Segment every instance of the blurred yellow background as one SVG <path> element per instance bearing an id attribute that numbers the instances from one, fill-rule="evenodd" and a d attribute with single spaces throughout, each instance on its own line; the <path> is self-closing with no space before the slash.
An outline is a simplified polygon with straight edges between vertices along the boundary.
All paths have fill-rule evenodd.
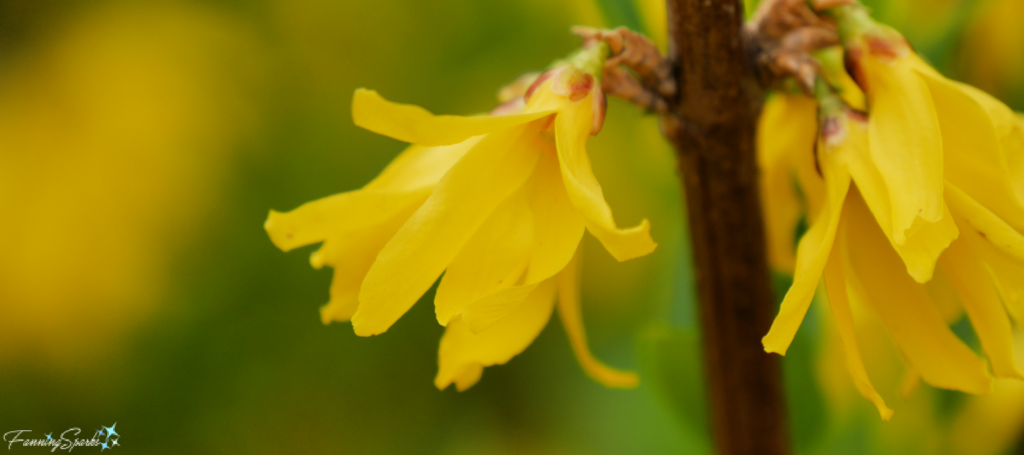
<path id="1" fill-rule="evenodd" d="M 480 384 L 464 393 L 436 390 L 432 383 L 440 334 L 427 297 L 383 336 L 359 339 L 347 324 L 322 325 L 317 310 L 327 299 L 330 271 L 309 268 L 308 249 L 282 255 L 261 229 L 268 209 L 289 210 L 306 201 L 361 187 L 404 146 L 352 126 L 349 107 L 354 88 L 371 87 L 392 100 L 421 105 L 437 113 L 484 113 L 494 107 L 496 90 L 525 71 L 541 69 L 576 46 L 570 25 L 629 26 L 664 40 L 664 6 L 656 0 L 434 0 L 78 1 L 0 0 L 0 342 L 0 432 L 23 429 L 39 434 L 118 423 L 122 446 L 140 453 L 417 453 L 476 454 L 709 453 L 692 297 L 694 293 L 673 152 L 658 134 L 657 119 L 612 99 L 604 130 L 590 145 L 594 169 L 622 226 L 649 217 L 659 249 L 649 257 L 618 264 L 590 236 L 584 241 L 583 306 L 593 351 L 610 364 L 640 371 L 642 386 L 628 391 L 606 389 L 585 377 L 575 362 L 560 324 L 551 324 L 530 348 L 505 366 L 489 368 Z M 885 453 L 998 453 L 1014 444 L 1024 413 L 1024 391 L 1017 390 L 1013 408 L 930 390 L 915 394 L 947 420 L 913 427 L 906 423 L 882 428 L 867 403 L 849 399 L 846 378 L 830 373 L 828 333 L 823 324 L 802 331 L 785 363 L 795 445 L 800 453 L 864 453 L 846 442 L 864 439 L 903 449 Z M 992 92 L 1019 110 L 1024 107 L 1024 1 L 906 0 L 876 7 L 881 17 L 898 27 L 943 71 Z M 978 421 L 991 414 L 1011 419 L 991 451 L 915 451 L 926 432 L 942 447 L 953 437 L 974 441 Z M 951 427 L 968 436 L 942 436 Z"/>

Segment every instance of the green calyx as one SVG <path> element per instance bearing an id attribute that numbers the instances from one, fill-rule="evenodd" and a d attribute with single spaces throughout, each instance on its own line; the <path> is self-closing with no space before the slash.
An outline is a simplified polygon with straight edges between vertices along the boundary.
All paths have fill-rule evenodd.
<path id="1" fill-rule="evenodd" d="M 846 104 L 828 82 L 823 77 L 818 77 L 815 82 L 815 87 L 814 94 L 819 106 L 819 118 L 822 119 L 839 116 L 848 109 Z"/>
<path id="2" fill-rule="evenodd" d="M 877 22 L 871 17 L 870 12 L 866 7 L 859 5 L 841 5 L 828 11 L 836 21 L 838 26 L 838 33 L 844 47 L 849 47 L 868 35 L 884 39 L 892 39 L 901 38 L 900 34 L 892 28 Z"/>
<path id="3" fill-rule="evenodd" d="M 569 55 L 566 59 L 557 61 L 551 66 L 554 67 L 566 65 L 570 66 L 592 76 L 600 82 L 602 78 L 604 65 L 611 52 L 609 45 L 601 40 L 587 47 L 582 48 Z"/>

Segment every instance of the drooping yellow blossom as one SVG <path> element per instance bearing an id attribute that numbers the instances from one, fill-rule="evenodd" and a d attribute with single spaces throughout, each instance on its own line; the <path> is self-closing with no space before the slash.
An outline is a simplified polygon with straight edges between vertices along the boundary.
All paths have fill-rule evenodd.
<path id="1" fill-rule="evenodd" d="M 578 359 L 589 375 L 611 387 L 633 387 L 637 382 L 636 374 L 612 370 L 593 359 L 586 346 L 579 306 L 577 268 L 573 261 L 585 229 L 592 233 L 616 259 L 622 261 L 651 253 L 656 246 L 650 236 L 648 221 L 630 229 L 618 229 L 590 166 L 585 142 L 602 127 L 605 106 L 599 78 L 607 47 L 598 44 L 537 78 L 522 95 L 511 99 L 490 115 L 463 117 L 432 114 L 419 107 L 388 102 L 372 90 L 356 90 L 352 113 L 357 126 L 412 144 L 365 188 L 310 202 L 289 213 L 271 212 L 265 226 L 274 244 L 284 251 L 322 241 L 324 245 L 310 257 L 313 267 L 331 266 L 335 269 L 330 301 L 321 311 L 323 322 L 351 320 L 357 336 L 382 334 L 441 277 L 434 301 L 438 322 L 448 328 L 441 342 L 436 386 L 442 389 L 453 383 L 462 391 L 478 381 L 485 366 L 505 363 L 528 346 L 547 323 L 556 303 Z"/>
<path id="2" fill-rule="evenodd" d="M 792 188 L 778 182 L 795 178 L 804 194 L 810 227 L 796 250 L 794 282 L 764 343 L 766 351 L 785 354 L 822 278 L 846 352 L 848 369 L 860 393 L 875 403 L 884 419 L 892 414 L 872 385 L 862 362 L 854 331 L 851 305 L 866 308 L 879 319 L 913 371 L 934 386 L 977 394 L 989 392 L 993 376 L 1024 379 L 1014 361 L 1009 311 L 1016 319 L 1024 313 L 1024 176 L 1018 164 L 1024 157 L 1024 142 L 1019 121 L 1006 106 L 977 89 L 945 79 L 919 59 L 894 30 L 875 25 L 846 37 L 847 60 L 868 100 L 868 115 L 849 108 L 821 82 L 818 101 L 785 95 L 772 98 L 762 118 L 760 148 L 765 184 L 768 224 L 775 265 L 786 267 L 784 235 L 793 235 L 796 200 Z M 949 329 L 963 311 L 970 320 L 988 360 L 987 364 Z M 931 287 L 954 289 L 955 298 L 940 302 Z M 808 132 L 818 130 L 817 147 Z"/>
<path id="3" fill-rule="evenodd" d="M 992 393 L 983 395 L 951 397 L 946 393 L 923 388 L 907 389 L 907 378 L 913 378 L 913 372 L 908 372 L 901 354 L 890 342 L 891 338 L 878 321 L 863 308 L 853 308 L 858 343 L 865 354 L 865 362 L 875 386 L 879 391 L 888 391 L 898 405 L 897 418 L 887 421 L 864 419 L 862 399 L 851 382 L 846 368 L 843 344 L 826 298 L 815 302 L 819 310 L 816 314 L 822 344 L 818 350 L 817 376 L 830 420 L 834 422 L 857 421 L 858 438 L 862 443 L 859 453 L 882 454 L 914 454 L 991 455 L 1010 453 L 1024 426 L 1024 381 L 1012 379 L 994 379 Z M 1018 362 L 1024 361 L 1024 333 L 1015 333 L 1015 353 Z M 844 439 L 827 437 L 826 447 L 844 446 Z M 834 453 L 826 448 L 822 448 L 821 453 Z M 933 293 L 940 289 L 928 289 Z"/>

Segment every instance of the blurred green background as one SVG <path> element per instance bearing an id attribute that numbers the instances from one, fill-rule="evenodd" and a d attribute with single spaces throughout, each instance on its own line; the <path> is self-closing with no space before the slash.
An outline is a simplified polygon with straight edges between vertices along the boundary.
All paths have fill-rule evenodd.
<path id="1" fill-rule="evenodd" d="M 0 349 L 0 432 L 28 429 L 33 435 L 117 423 L 123 450 L 134 453 L 556 454 L 709 453 L 689 255 L 673 154 L 658 134 L 656 119 L 613 99 L 604 129 L 590 147 L 594 167 L 621 226 L 649 217 L 659 249 L 649 257 L 618 264 L 589 236 L 584 241 L 583 308 L 592 351 L 612 366 L 639 370 L 642 386 L 634 390 L 609 390 L 588 379 L 577 366 L 560 323 L 551 323 L 531 347 L 504 366 L 488 367 L 481 382 L 464 393 L 433 388 L 441 328 L 432 314 L 433 290 L 386 334 L 368 339 L 356 337 L 348 324 L 321 325 L 317 308 L 327 301 L 330 271 L 310 268 L 307 248 L 285 255 L 273 247 L 262 228 L 268 209 L 289 210 L 304 202 L 360 187 L 374 176 L 404 145 L 353 127 L 349 107 L 354 88 L 372 87 L 391 100 L 417 104 L 439 113 L 487 112 L 495 105 L 495 91 L 524 71 L 540 69 L 577 46 L 570 25 L 630 26 L 663 41 L 664 5 L 654 0 L 375 0 L 138 1 L 0 0 Z M 1014 449 L 1024 421 L 1024 389 L 999 384 L 993 397 L 973 398 L 923 387 L 905 400 L 887 397 L 898 414 L 886 425 L 835 368 L 837 352 L 825 318 L 814 308 L 784 363 L 796 453 L 1001 453 Z M 990 91 L 1021 111 L 1024 105 L 1024 1 L 908 0 L 875 4 L 879 17 L 901 29 L 925 56 L 947 74 Z"/>

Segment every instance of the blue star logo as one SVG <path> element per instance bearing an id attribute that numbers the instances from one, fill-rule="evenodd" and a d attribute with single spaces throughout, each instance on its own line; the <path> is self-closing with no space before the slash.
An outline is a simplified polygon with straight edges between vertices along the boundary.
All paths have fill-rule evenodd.
<path id="1" fill-rule="evenodd" d="M 101 452 L 110 448 L 108 446 L 105 442 L 100 444 L 101 448 Z"/>
<path id="2" fill-rule="evenodd" d="M 101 430 L 97 430 L 98 437 L 102 437 L 104 436 L 104 432 L 101 428 Z M 102 426 L 101 427 L 102 429 Z"/>
<path id="3" fill-rule="evenodd" d="M 46 434 L 46 439 L 48 440 L 52 440 L 52 432 L 48 434 Z"/>
<path id="4" fill-rule="evenodd" d="M 119 434 L 115 431 L 116 423 L 117 422 L 110 427 L 103 427 L 106 433 L 108 440 L 110 436 L 118 436 L 119 438 Z"/>

